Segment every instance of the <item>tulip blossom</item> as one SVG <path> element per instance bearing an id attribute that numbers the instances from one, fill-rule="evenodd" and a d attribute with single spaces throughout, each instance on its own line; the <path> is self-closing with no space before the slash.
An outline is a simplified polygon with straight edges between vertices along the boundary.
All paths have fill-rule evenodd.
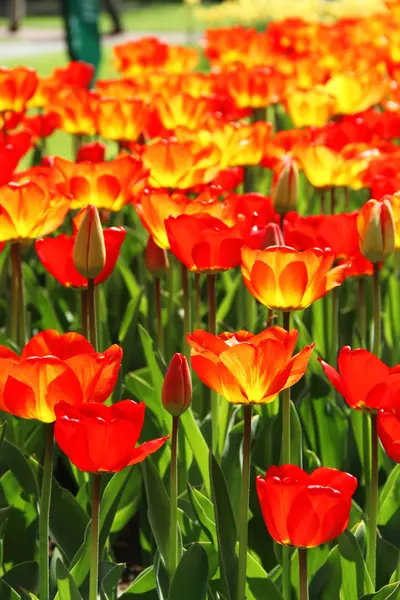
<path id="1" fill-rule="evenodd" d="M 300 548 L 312 548 L 328 542 L 339 536 L 348 526 L 353 495 L 357 487 L 357 479 L 350 474 L 331 468 L 318 468 L 309 475 L 297 466 L 289 464 L 278 467 L 272 466 L 267 472 L 265 478 L 258 476 L 256 482 L 257 492 L 263 516 L 267 529 L 274 540 L 283 545 L 288 545 Z"/>
<path id="2" fill-rule="evenodd" d="M 383 410 L 378 413 L 377 422 L 378 434 L 384 448 L 390 458 L 400 464 L 400 412 L 395 413 L 387 410 Z"/>
<path id="3" fill-rule="evenodd" d="M 233 404 L 253 405 L 272 402 L 281 391 L 290 387 L 299 381 L 305 373 L 314 345 L 305 347 L 297 354 L 293 356 L 298 334 L 296 330 L 287 331 L 279 327 L 272 327 L 256 335 L 243 330 L 233 334 L 227 332 L 216 336 L 198 329 L 186 337 L 191 349 L 192 367 L 202 381 Z"/>
<path id="4" fill-rule="evenodd" d="M 214 273 L 236 267 L 240 264 L 242 247 L 247 244 L 252 244 L 253 248 L 263 247 L 265 235 L 264 229 L 253 229 L 250 218 L 230 227 L 217 218 L 200 213 L 193 215 L 181 215 L 175 218 L 171 217 L 165 221 L 165 225 L 171 250 L 177 257 L 190 271 L 199 272 Z"/>
<path id="5" fill-rule="evenodd" d="M 41 184 L 31 181 L 20 183 L 10 183 L 0 187 L 0 242 L 19 242 L 25 240 L 32 240 L 50 233 L 61 226 L 70 207 L 70 200 L 64 195 L 53 191 L 48 183 L 44 180 Z"/>
<path id="6" fill-rule="evenodd" d="M 162 446 L 169 436 L 151 440 L 135 447 L 139 439 L 144 422 L 145 405 L 131 400 L 123 400 L 110 406 L 90 402 L 84 405 L 73 406 L 63 401 L 58 403 L 55 408 L 56 421 L 55 426 L 55 439 L 61 449 L 70 459 L 73 464 L 82 471 L 95 473 L 116 472 L 128 466 L 139 463 Z"/>
<path id="7" fill-rule="evenodd" d="M 93 347 L 82 335 L 75 333 L 60 334 L 53 330 L 46 330 L 34 336 L 23 349 L 20 357 L 6 347 L 0 346 L 1 375 L 0 380 L 0 409 L 25 419 L 36 419 L 47 423 L 55 421 L 54 406 L 60 400 L 76 405 L 89 402 L 105 402 L 115 386 L 122 358 L 122 350 L 118 345 L 113 345 L 103 353 L 96 353 Z"/>
<path id="8" fill-rule="evenodd" d="M 84 162 L 100 163 L 105 161 L 106 145 L 99 142 L 93 142 L 81 145 L 78 151 L 76 161 L 77 163 Z"/>
<path id="9" fill-rule="evenodd" d="M 282 167 L 275 180 L 272 191 L 272 202 L 278 214 L 283 215 L 292 210 L 296 209 L 298 198 L 299 176 L 296 164 L 293 160 L 287 160 L 283 162 Z"/>
<path id="10" fill-rule="evenodd" d="M 315 248 L 300 252 L 286 246 L 277 246 L 261 250 L 252 250 L 246 247 L 242 249 L 242 273 L 245 285 L 253 296 L 260 302 L 270 308 L 283 311 L 292 311 L 305 308 L 342 283 L 346 275 L 347 263 L 331 268 L 335 258 L 334 252 L 330 249 L 323 250 Z"/>
<path id="11" fill-rule="evenodd" d="M 18 67 L 11 69 L 4 67 L 0 67 L 0 114 L 7 111 L 18 113 L 23 112 L 29 99 L 34 95 L 38 82 L 38 77 L 35 70 L 25 67 Z"/>
<path id="12" fill-rule="evenodd" d="M 383 261 L 393 253 L 395 246 L 395 226 L 393 212 L 390 201 L 386 199 L 379 201 L 371 199 L 361 208 L 357 220 L 357 225 L 360 250 L 364 257 L 374 263 Z"/>
<path id="13" fill-rule="evenodd" d="M 132 141 L 136 142 L 146 129 L 148 114 L 148 109 L 142 101 L 131 98 L 125 99 L 107 98 L 101 98 L 96 108 L 96 120 L 97 130 L 100 136 L 107 140 L 114 140 L 120 142 Z"/>
<path id="14" fill-rule="evenodd" d="M 338 359 L 338 371 L 319 358 L 321 364 L 325 373 L 339 394 L 340 393 L 351 408 L 374 412 L 385 407 L 394 407 L 396 402 L 400 409 L 400 365 L 393 368 L 388 367 L 374 354 L 364 349 L 351 350 L 350 346 L 345 346 L 340 351 Z"/>
<path id="15" fill-rule="evenodd" d="M 96 121 L 96 111 L 99 100 L 98 94 L 85 88 L 65 88 L 61 87 L 56 95 L 52 98 L 51 109 L 59 115 L 61 128 L 67 133 L 75 135 L 93 135 L 97 132 Z"/>
<path id="16" fill-rule="evenodd" d="M 71 208 L 81 208 L 89 204 L 93 204 L 98 208 L 104 208 L 115 212 L 131 201 L 134 196 L 142 192 L 147 182 L 147 175 L 141 163 L 129 156 L 121 156 L 112 161 L 96 163 L 88 162 L 75 163 L 58 157 L 54 158 L 54 167 L 62 182 L 60 186 L 64 191 L 72 196 Z"/>
<path id="17" fill-rule="evenodd" d="M 73 250 L 73 262 L 76 269 L 80 275 L 87 279 L 93 280 L 101 274 L 105 267 L 106 255 L 104 236 L 98 211 L 94 205 L 89 205 L 83 210 L 75 239 Z"/>
<path id="18" fill-rule="evenodd" d="M 145 261 L 146 267 L 150 273 L 152 273 L 154 277 L 160 277 L 165 274 L 168 270 L 169 266 L 169 262 L 167 253 L 165 249 L 158 246 L 155 242 L 151 235 L 149 236 L 145 251 Z"/>
<path id="19" fill-rule="evenodd" d="M 190 407 L 192 400 L 192 381 L 190 371 L 186 357 L 177 352 L 172 358 L 164 379 L 162 391 L 162 403 L 166 411 L 170 413 L 173 417 L 177 417 L 183 414 Z"/>
<path id="20" fill-rule="evenodd" d="M 82 288 L 86 288 L 88 284 L 87 278 L 81 275 L 75 267 L 73 257 L 75 241 L 77 236 L 79 225 L 87 209 L 82 209 L 78 215 L 73 219 L 73 224 L 74 232 L 72 236 L 61 234 L 53 238 L 43 238 L 36 241 L 35 248 L 41 262 L 48 272 L 63 285 L 67 287 Z M 114 227 L 103 230 L 105 249 L 105 263 L 103 268 L 100 272 L 94 279 L 94 285 L 104 282 L 111 274 L 119 257 L 121 247 L 126 235 L 125 229 L 121 227 Z"/>
<path id="21" fill-rule="evenodd" d="M 286 102 L 289 114 L 296 128 L 306 126 L 315 126 L 319 127 L 326 124 L 335 112 L 336 106 L 336 99 L 331 95 L 323 90 L 317 88 L 309 90 L 295 90 L 287 96 Z"/>

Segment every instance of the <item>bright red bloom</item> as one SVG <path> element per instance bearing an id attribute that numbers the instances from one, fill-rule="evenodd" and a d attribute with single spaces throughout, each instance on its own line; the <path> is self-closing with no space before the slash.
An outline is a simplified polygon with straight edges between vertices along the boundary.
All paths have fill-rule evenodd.
<path id="1" fill-rule="evenodd" d="M 60 123 L 59 117 L 56 113 L 52 112 L 47 112 L 49 113 L 34 115 L 36 116 L 27 116 L 23 118 L 22 122 L 22 126 L 27 130 L 31 132 L 33 137 L 37 139 L 42 139 L 48 137 L 53 134 L 55 130 L 59 127 Z"/>
<path id="2" fill-rule="evenodd" d="M 21 159 L 29 150 L 32 144 L 32 137 L 30 133 L 26 131 L 15 133 L 4 136 L 0 135 L 0 162 L 1 166 L 0 173 L 0 185 L 3 185 L 9 182 L 13 178 L 13 174 Z"/>
<path id="3" fill-rule="evenodd" d="M 192 381 L 190 371 L 186 357 L 177 352 L 172 358 L 164 379 L 162 390 L 162 403 L 166 411 L 174 417 L 182 415 L 190 407 L 192 400 Z"/>
<path id="4" fill-rule="evenodd" d="M 312 548 L 328 542 L 341 535 L 348 526 L 353 495 L 357 487 L 357 479 L 350 474 L 331 468 L 318 468 L 309 475 L 299 467 L 288 464 L 279 467 L 273 466 L 267 471 L 265 478 L 258 476 L 256 480 L 257 491 L 265 523 L 270 534 L 274 540 L 280 544 L 303 548 Z"/>
<path id="5" fill-rule="evenodd" d="M 90 142 L 92 143 L 83 144 L 79 149 L 77 154 L 76 163 L 85 162 L 100 163 L 105 161 L 106 145 L 102 143 L 98 142 Z"/>
<path id="6" fill-rule="evenodd" d="M 118 345 L 113 345 L 103 353 L 96 353 L 93 347 L 82 335 L 75 333 L 60 334 L 53 330 L 46 330 L 34 336 L 22 350 L 21 357 L 4 346 L 0 346 L 1 375 L 0 380 L 0 409 L 20 417 L 30 419 L 37 419 L 44 422 L 51 422 L 55 420 L 54 407 L 59 400 L 76 405 L 89 402 L 105 402 L 115 386 L 122 358 L 122 350 Z"/>
<path id="7" fill-rule="evenodd" d="M 387 411 L 379 411 L 377 419 L 378 434 L 384 448 L 390 458 L 400 464 L 400 413 L 395 413 Z"/>
<path id="8" fill-rule="evenodd" d="M 191 348 L 191 360 L 193 369 L 205 384 L 234 404 L 262 404 L 272 402 L 281 391 L 292 386 L 300 380 L 306 371 L 314 345 L 305 347 L 297 354 L 293 356 L 298 334 L 295 329 L 287 331 L 279 327 L 272 327 L 256 335 L 243 330 L 236 333 L 226 332 L 216 336 L 202 330 L 196 330 L 186 338 Z"/>
<path id="9" fill-rule="evenodd" d="M 73 464 L 81 470 L 87 472 L 117 472 L 128 466 L 141 462 L 150 454 L 156 451 L 162 446 L 169 436 L 149 441 L 135 448 L 140 436 L 144 421 L 145 404 L 130 400 L 124 400 L 110 406 L 93 403 L 77 406 L 72 406 L 65 402 L 59 402 L 55 408 L 56 417 L 55 430 L 55 438 L 62 451 L 69 457 Z"/>
<path id="10" fill-rule="evenodd" d="M 181 215 L 175 218 L 170 216 L 165 222 L 165 226 L 171 250 L 190 271 L 214 273 L 236 267 L 241 263 L 241 247 L 251 244 L 253 248 L 262 248 L 265 236 L 263 230 L 253 230 L 250 218 L 230 227 L 217 218 L 200 213 L 195 215 Z"/>
<path id="11" fill-rule="evenodd" d="M 373 412 L 385 407 L 393 405 L 394 386 L 398 389 L 396 384 L 400 384 L 400 366 L 390 368 L 372 353 L 364 349 L 351 350 L 350 346 L 345 346 L 340 351 L 338 359 L 338 371 L 318 357 L 325 373 L 335 388 L 343 397 L 351 408 Z"/>
<path id="12" fill-rule="evenodd" d="M 73 220 L 74 233 L 71 237 L 63 234 L 53 238 L 43 238 L 36 241 L 35 246 L 39 258 L 46 270 L 62 284 L 67 287 L 84 288 L 88 287 L 88 280 L 78 273 L 74 265 L 73 252 L 75 242 L 81 218 L 85 214 L 86 208 L 83 208 Z M 119 256 L 122 244 L 127 233 L 123 227 L 113 227 L 104 230 L 104 240 L 106 251 L 106 260 L 104 268 L 100 274 L 94 280 L 94 284 L 98 284 L 104 281 L 111 275 Z"/>

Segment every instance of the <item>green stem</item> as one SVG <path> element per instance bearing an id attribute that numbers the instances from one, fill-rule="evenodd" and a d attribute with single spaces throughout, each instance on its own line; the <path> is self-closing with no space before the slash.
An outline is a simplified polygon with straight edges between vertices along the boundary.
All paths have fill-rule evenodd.
<path id="1" fill-rule="evenodd" d="M 367 499 L 366 500 L 366 514 L 369 515 L 370 513 L 370 497 L 371 475 L 371 439 L 370 416 L 367 412 L 361 412 L 362 423 L 363 433 L 363 461 L 364 479 Z"/>
<path id="2" fill-rule="evenodd" d="M 49 524 L 51 497 L 53 462 L 54 434 L 54 423 L 45 424 L 46 430 L 46 441 L 41 492 L 39 512 L 39 591 L 40 600 L 49 600 Z"/>
<path id="3" fill-rule="evenodd" d="M 13 341 L 16 342 L 18 346 L 22 348 L 26 342 L 26 327 L 25 310 L 24 287 L 24 283 L 21 256 L 21 249 L 19 243 L 13 243 L 11 246 L 12 272 L 12 291 L 17 299 L 16 304 L 15 312 L 12 318 L 13 330 Z"/>
<path id="4" fill-rule="evenodd" d="M 333 185 L 330 189 L 330 213 L 332 216 L 335 212 L 336 206 L 336 197 L 335 188 Z"/>
<path id="5" fill-rule="evenodd" d="M 91 536 L 90 563 L 89 600 L 97 600 L 99 565 L 99 522 L 100 510 L 101 488 L 101 475 L 97 474 L 93 474 L 93 481 L 92 504 Z"/>
<path id="6" fill-rule="evenodd" d="M 195 325 L 196 329 L 201 327 L 201 275 L 199 274 L 195 274 Z"/>
<path id="7" fill-rule="evenodd" d="M 251 452 L 251 427 L 252 405 L 244 406 L 244 426 L 243 449 L 243 463 L 240 502 L 239 525 L 239 551 L 238 574 L 238 581 L 237 600 L 245 600 L 246 596 L 247 551 L 248 543 L 248 517 L 249 503 Z"/>
<path id="8" fill-rule="evenodd" d="M 374 263 L 373 285 L 374 313 L 374 335 L 373 352 L 376 356 L 380 357 L 381 338 L 381 303 L 380 280 L 380 273 L 378 264 Z"/>
<path id="9" fill-rule="evenodd" d="M 291 460 L 291 443 L 290 402 L 290 387 L 282 391 L 282 449 L 281 453 L 282 457 L 282 464 L 290 464 Z M 291 592 L 290 567 L 290 551 L 288 547 L 283 546 L 282 551 L 282 588 L 284 600 L 290 600 Z M 289 331 L 290 329 L 290 312 L 283 312 L 283 328 Z"/>
<path id="10" fill-rule="evenodd" d="M 87 296 L 88 308 L 88 313 L 89 333 L 90 341 L 96 352 L 98 349 L 97 320 L 96 315 L 96 308 L 95 287 L 93 279 L 89 279 L 88 282 Z"/>
<path id="11" fill-rule="evenodd" d="M 178 485 L 177 462 L 178 429 L 179 427 L 179 417 L 173 417 L 172 424 L 171 449 L 170 476 L 170 538 L 169 567 L 170 576 L 174 575 L 178 562 L 177 550 L 178 544 L 178 530 L 177 523 L 178 501 Z"/>
<path id="12" fill-rule="evenodd" d="M 157 277 L 155 280 L 155 299 L 156 311 L 157 331 L 157 335 L 158 347 L 162 354 L 165 355 L 164 332 L 162 320 L 162 308 L 161 285 L 161 280 Z"/>
<path id="13" fill-rule="evenodd" d="M 299 560 L 299 584 L 300 600 L 309 600 L 308 585 L 308 580 L 307 557 L 307 549 L 299 548 L 298 552 Z"/>
<path id="14" fill-rule="evenodd" d="M 11 247 L 11 295 L 10 318 L 10 325 L 9 332 L 10 338 L 15 345 L 19 347 L 19 304 L 20 300 L 18 292 L 19 288 L 17 272 L 17 268 L 15 262 L 14 243 Z"/>
<path id="15" fill-rule="evenodd" d="M 216 336 L 216 275 L 207 275 L 208 301 L 208 325 L 209 333 Z M 218 395 L 212 389 L 211 394 L 211 408 L 212 430 L 212 450 L 218 461 L 219 455 L 219 405 L 220 401 Z"/>
<path id="16" fill-rule="evenodd" d="M 344 199 L 345 197 L 344 204 L 344 212 L 350 212 L 350 189 L 346 186 L 344 189 Z"/>
<path id="17" fill-rule="evenodd" d="M 331 349 L 330 347 L 331 355 L 331 359 L 330 357 L 331 364 L 335 364 L 337 359 L 338 346 L 339 320 L 339 307 L 338 288 L 332 290 L 331 295 Z"/>
<path id="18" fill-rule="evenodd" d="M 377 529 L 378 507 L 378 445 L 377 422 L 377 414 L 373 413 L 370 415 L 371 425 L 371 471 L 370 494 L 370 500 L 368 526 L 368 542 L 366 563 L 375 591 L 376 573 L 376 548 L 377 538 L 376 533 Z"/>
<path id="19" fill-rule="evenodd" d="M 169 268 L 167 272 L 167 288 L 168 292 L 167 303 L 167 344 L 168 346 L 167 351 L 169 359 L 172 356 L 174 347 L 173 342 L 175 336 L 174 333 L 174 304 L 175 282 L 175 265 L 174 256 L 171 252 L 169 255 Z"/>
<path id="20" fill-rule="evenodd" d="M 361 341 L 362 347 L 367 348 L 367 319 L 366 312 L 365 289 L 365 278 L 361 276 L 358 280 L 358 299 L 359 321 L 359 325 Z"/>
<path id="21" fill-rule="evenodd" d="M 84 337 L 88 338 L 89 333 L 88 328 L 88 293 L 87 289 L 82 289 L 81 292 L 81 332 Z"/>
<path id="22" fill-rule="evenodd" d="M 184 331 L 183 348 L 183 352 L 189 361 L 190 358 L 190 350 L 186 338 L 187 334 L 191 332 L 191 304 L 190 293 L 189 276 L 189 272 L 185 265 L 182 264 L 182 282 L 183 296 L 184 318 Z"/>

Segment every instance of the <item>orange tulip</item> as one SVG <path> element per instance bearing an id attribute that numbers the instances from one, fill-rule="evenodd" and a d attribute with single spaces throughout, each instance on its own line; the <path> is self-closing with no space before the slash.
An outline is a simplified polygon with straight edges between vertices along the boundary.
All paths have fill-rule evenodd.
<path id="1" fill-rule="evenodd" d="M 220 169 L 220 155 L 217 148 L 212 145 L 203 148 L 193 142 L 181 142 L 170 140 L 162 140 L 146 146 L 143 151 L 143 163 L 145 168 L 149 170 L 149 186 L 156 188 L 187 189 L 197 185 L 210 182 L 215 178 Z"/>
<path id="2" fill-rule="evenodd" d="M 257 300 L 270 308 L 285 311 L 304 309 L 342 283 L 346 275 L 346 270 L 349 265 L 345 263 L 331 269 L 335 256 L 334 252 L 330 249 L 322 250 L 318 248 L 314 248 L 300 252 L 286 246 L 276 246 L 261 250 L 242 249 L 242 273 L 246 287 Z"/>
<path id="3" fill-rule="evenodd" d="M 34 95 L 29 102 L 29 107 L 44 107 L 48 105 L 53 95 L 62 89 L 73 88 L 88 88 L 93 78 L 94 72 L 94 66 L 80 61 L 71 61 L 67 66 L 55 68 L 49 77 L 40 78 Z"/>
<path id="4" fill-rule="evenodd" d="M 107 140 L 124 141 L 137 141 L 145 130 L 146 126 L 148 112 L 142 101 L 129 98 L 124 100 L 113 98 L 101 98 L 96 109 L 96 124 L 97 130 L 100 136 Z"/>
<path id="5" fill-rule="evenodd" d="M 98 208 L 102 208 L 117 212 L 126 204 L 130 202 L 135 195 L 142 192 L 147 182 L 147 177 L 141 162 L 136 160 L 129 156 L 122 156 L 112 161 L 96 163 L 87 162 L 75 163 L 58 157 L 54 158 L 54 167 L 62 181 L 61 188 L 72 197 L 71 208 L 81 208 L 89 204 L 93 204 Z"/>
<path id="6" fill-rule="evenodd" d="M 95 92 L 82 88 L 66 88 L 61 90 L 53 99 L 51 106 L 52 110 L 60 116 L 61 127 L 66 133 L 78 135 L 93 135 L 97 132 L 96 121 L 96 112 L 99 101 L 99 96 Z"/>
<path id="7" fill-rule="evenodd" d="M 64 196 L 55 192 L 47 185 L 45 179 L 41 183 L 38 178 L 38 182 L 30 181 L 19 183 L 11 183 L 0 187 L 0 242 L 17 242 L 25 240 L 32 240 L 47 235 L 60 227 L 71 205 L 70 200 Z"/>
<path id="8" fill-rule="evenodd" d="M 327 92 L 336 98 L 337 106 L 336 113 L 347 114 L 356 114 L 364 111 L 371 107 L 380 103 L 389 91 L 389 79 L 385 80 L 380 76 L 370 74 L 362 75 L 356 73 L 352 74 L 338 73 L 333 76 L 326 84 L 324 88 Z"/>
<path id="9" fill-rule="evenodd" d="M 370 261 L 375 263 L 383 261 L 387 258 L 394 252 L 395 244 L 395 226 L 392 208 L 390 201 L 386 199 L 379 201 L 371 199 L 360 209 L 357 219 L 357 225 L 360 251 L 364 257 Z"/>
<path id="10" fill-rule="evenodd" d="M 283 81 L 281 76 L 269 68 L 261 68 L 247 69 L 242 65 L 238 65 L 236 69 L 223 74 L 222 81 L 229 90 L 229 94 L 233 97 L 237 106 L 243 108 L 263 108 L 279 102 L 283 89 Z"/>
<path id="11" fill-rule="evenodd" d="M 32 97 L 38 84 L 38 77 L 35 70 L 24 67 L 17 67 L 13 69 L 9 69 L 6 67 L 0 67 L 0 113 L 8 111 L 19 113 L 23 112 L 29 99 Z"/>
<path id="12" fill-rule="evenodd" d="M 331 95 L 323 90 L 317 89 L 307 90 L 295 90 L 288 94 L 286 100 L 287 109 L 295 127 L 312 126 L 323 127 L 334 114 L 336 107 L 336 99 Z"/>
<path id="13" fill-rule="evenodd" d="M 213 112 L 213 99 L 205 97 L 196 98 L 186 93 L 178 92 L 170 94 L 168 88 L 166 91 L 155 96 L 152 103 L 160 118 L 162 123 L 167 130 L 174 130 L 177 126 L 182 126 L 192 130 L 197 129 L 205 125 Z"/>
<path id="14" fill-rule="evenodd" d="M 264 121 L 259 121 L 251 124 L 247 124 L 232 122 L 201 129 L 194 132 L 177 128 L 176 133 L 177 137 L 183 141 L 188 140 L 193 140 L 203 147 L 208 147 L 213 144 L 219 149 L 221 154 L 220 161 L 220 166 L 221 170 L 235 166 L 255 165 L 259 163 L 264 155 L 270 138 L 271 130 L 271 124 Z"/>
<path id="15" fill-rule="evenodd" d="M 223 333 L 218 336 L 212 335 L 202 330 L 197 330 L 186 337 L 191 348 L 192 367 L 202 381 L 233 404 L 262 404 L 271 402 L 282 390 L 290 387 L 300 380 L 306 371 L 314 345 L 307 346 L 293 357 L 293 353 L 299 333 L 293 329 L 288 332 L 280 327 L 272 327 L 257 335 L 244 331 L 233 333 Z"/>
<path id="16" fill-rule="evenodd" d="M 199 52 L 194 48 L 187 48 L 183 46 L 169 46 L 163 42 L 154 37 L 147 37 L 136 41 L 132 41 L 118 45 L 113 48 L 114 56 L 114 62 L 116 70 L 122 72 L 125 76 L 134 77 L 141 74 L 159 70 L 170 73 L 180 73 L 190 71 L 196 67 L 199 57 Z"/>
<path id="17" fill-rule="evenodd" d="M 0 362 L 1 366 L 0 387 L 0 409 L 20 417 L 30 419 L 37 419 L 44 422 L 51 422 L 55 420 L 54 406 L 61 399 L 69 404 L 80 404 L 90 402 L 104 403 L 112 392 L 116 382 L 122 358 L 122 351 L 119 346 L 113 345 L 103 353 L 96 353 L 91 344 L 81 335 L 73 332 L 61 335 L 54 330 L 46 330 L 33 337 L 24 348 L 20 356 L 0 345 Z"/>

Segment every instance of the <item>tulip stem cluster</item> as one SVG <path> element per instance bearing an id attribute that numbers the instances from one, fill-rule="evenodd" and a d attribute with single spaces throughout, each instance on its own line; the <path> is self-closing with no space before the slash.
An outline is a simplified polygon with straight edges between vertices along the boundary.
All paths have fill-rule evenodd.
<path id="1" fill-rule="evenodd" d="M 170 546 L 169 559 L 170 563 L 168 568 L 171 578 L 175 571 L 178 563 L 178 554 L 177 556 L 178 540 L 177 513 L 178 509 L 178 467 L 177 456 L 178 440 L 179 416 L 173 416 L 172 421 L 171 450 L 170 475 Z"/>
<path id="2" fill-rule="evenodd" d="M 14 242 L 11 246 L 12 280 L 11 291 L 11 319 L 10 336 L 12 340 L 17 346 L 22 347 L 25 343 L 26 331 L 25 314 L 24 283 L 21 256 L 21 251 L 20 244 Z"/>
<path id="3" fill-rule="evenodd" d="M 49 600 L 49 523 L 51 499 L 53 460 L 54 438 L 54 423 L 49 424 L 45 424 L 46 432 L 46 440 L 40 503 L 39 509 L 40 513 L 39 530 L 39 565 L 40 579 L 39 583 L 40 595 L 40 600 Z"/>
<path id="4" fill-rule="evenodd" d="M 239 552 L 238 575 L 238 579 L 237 600 L 245 600 L 246 596 L 246 582 L 247 560 L 248 534 L 248 519 L 249 501 L 250 479 L 251 455 L 251 431 L 252 405 L 244 406 L 244 425 L 243 448 L 242 480 L 241 485 L 240 507 L 239 520 Z"/>
<path id="5" fill-rule="evenodd" d="M 89 599 L 90 600 L 97 600 L 99 567 L 99 529 L 100 511 L 101 489 L 101 475 L 95 473 L 93 476 L 92 501 L 92 510 L 91 533 L 90 567 Z"/>
<path id="6" fill-rule="evenodd" d="M 308 579 L 307 556 L 307 549 L 299 548 L 298 552 L 299 564 L 299 586 L 300 600 L 309 600 L 308 585 Z"/>

